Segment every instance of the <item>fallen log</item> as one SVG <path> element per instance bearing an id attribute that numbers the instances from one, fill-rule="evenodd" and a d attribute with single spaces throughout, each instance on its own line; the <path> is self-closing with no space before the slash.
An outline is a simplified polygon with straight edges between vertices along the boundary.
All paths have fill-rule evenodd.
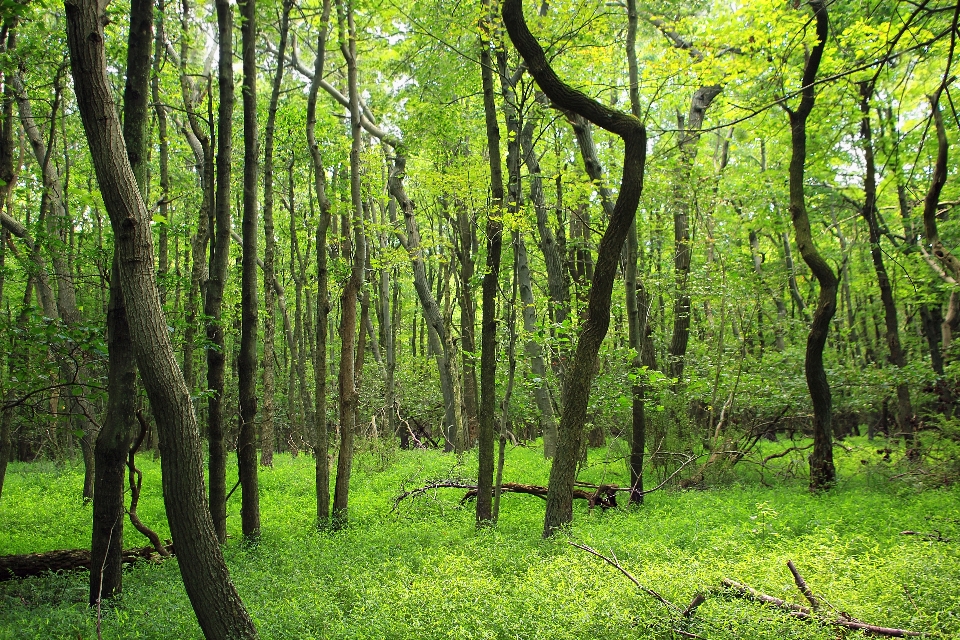
<path id="1" fill-rule="evenodd" d="M 90 551 L 86 549 L 74 549 L 72 550 L 59 550 L 30 554 L 0 556 L 0 581 L 19 579 L 40 575 L 47 572 L 74 571 L 85 569 L 90 570 Z M 122 552 L 122 562 L 128 564 L 144 559 L 151 560 L 161 558 L 152 545 L 139 548 L 127 549 Z M 168 543 L 163 548 L 168 554 L 173 555 L 174 551 L 173 545 Z"/>
<path id="2" fill-rule="evenodd" d="M 619 487 L 615 485 L 586 485 L 590 490 L 575 488 L 573 494 L 574 499 L 582 499 L 587 501 L 591 509 L 595 506 L 599 506 L 604 509 L 617 507 L 616 494 L 621 491 L 629 491 L 630 487 Z M 477 496 L 477 485 L 473 482 L 454 480 L 438 480 L 417 488 L 405 491 L 395 498 L 393 509 L 395 510 L 401 501 L 407 498 L 414 498 L 433 490 L 445 488 L 462 489 L 468 490 L 461 500 L 461 504 Z M 514 493 L 532 495 L 545 500 L 547 495 L 547 487 L 536 485 L 506 482 L 501 484 L 501 491 L 505 493 Z"/>

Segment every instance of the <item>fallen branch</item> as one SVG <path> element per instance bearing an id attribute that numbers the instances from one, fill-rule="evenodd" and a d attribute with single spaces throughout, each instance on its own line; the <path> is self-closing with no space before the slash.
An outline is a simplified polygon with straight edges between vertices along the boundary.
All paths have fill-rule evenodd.
<path id="1" fill-rule="evenodd" d="M 617 507 L 616 496 L 617 492 L 629 491 L 629 487 L 621 487 L 614 485 L 585 485 L 595 490 L 574 489 L 573 498 L 586 500 L 591 509 L 595 506 L 599 506 L 604 509 Z M 473 482 L 453 479 L 451 480 L 439 480 L 415 489 L 405 491 L 395 498 L 392 510 L 395 510 L 401 501 L 407 498 L 414 498 L 433 490 L 444 488 L 463 489 L 468 490 L 461 500 L 461 504 L 477 496 L 477 485 Z M 517 483 L 502 483 L 501 492 L 532 495 L 545 500 L 547 495 L 547 487 L 542 486 Z"/>
<path id="2" fill-rule="evenodd" d="M 63 571 L 89 570 L 91 564 L 90 551 L 85 549 L 57 550 L 42 553 L 0 556 L 0 581 L 19 579 L 36 576 L 52 571 L 56 572 Z M 138 560 L 147 559 L 157 559 L 161 557 L 151 545 L 122 551 L 122 563 L 131 564 Z M 174 548 L 171 543 L 163 546 L 167 556 L 174 555 Z"/>
<path id="3" fill-rule="evenodd" d="M 891 637 L 918 637 L 922 633 L 896 628 L 890 628 L 867 624 L 850 618 L 842 613 L 840 618 L 828 620 L 815 616 L 810 608 L 787 602 L 778 598 L 757 591 L 747 586 L 725 578 L 722 583 L 732 595 L 757 601 L 787 611 L 790 616 L 803 620 L 813 621 L 818 620 L 831 625 L 851 629 L 864 631 L 869 633 Z"/>
<path id="4" fill-rule="evenodd" d="M 801 592 L 807 599 L 810 602 L 812 611 L 816 612 L 820 607 L 820 603 L 796 567 L 792 560 L 788 560 L 787 565 L 792 574 L 797 585 Z"/>

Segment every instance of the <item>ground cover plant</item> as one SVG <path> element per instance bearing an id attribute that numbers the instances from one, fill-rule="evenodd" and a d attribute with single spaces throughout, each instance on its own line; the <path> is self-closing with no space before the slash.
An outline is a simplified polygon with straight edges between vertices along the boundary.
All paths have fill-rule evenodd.
<path id="1" fill-rule="evenodd" d="M 857 633 L 792 618 L 781 611 L 729 595 L 720 586 L 725 577 L 793 603 L 806 604 L 785 565 L 792 559 L 817 595 L 831 607 L 869 623 L 918 631 L 928 638 L 956 638 L 960 630 L 960 492 L 955 488 L 928 489 L 916 486 L 897 461 L 883 462 L 883 446 L 853 437 L 838 454 L 841 482 L 830 494 L 810 495 L 803 478 L 762 487 L 754 473 L 729 474 L 725 481 L 705 490 L 665 489 L 648 495 L 644 506 L 591 511 L 579 500 L 572 527 L 551 539 L 541 540 L 542 501 L 533 496 L 506 495 L 498 527 L 476 530 L 472 504 L 460 505 L 463 490 L 442 489 L 393 505 L 397 494 L 437 478 L 476 478 L 476 456 L 403 451 L 380 445 L 358 454 L 350 527 L 337 532 L 318 532 L 313 525 L 313 460 L 277 455 L 273 469 L 261 469 L 262 537 L 257 545 L 241 543 L 238 502 L 230 501 L 225 553 L 232 576 L 263 638 L 819 638 L 858 637 Z M 45 464 L 11 464 L 6 498 L 0 505 L 0 555 L 89 545 L 90 509 L 81 499 L 82 467 Z M 202 638 L 174 561 L 142 562 L 127 570 L 122 598 L 101 608 L 101 633 L 104 638 Z M 88 574 L 83 572 L 0 583 L 0 638 L 96 638 L 97 613 L 87 605 Z M 624 483 L 626 468 L 614 444 L 591 451 L 579 478 L 588 483 Z M 537 447 L 508 448 L 505 479 L 543 485 L 549 470 Z M 675 612 L 635 586 L 610 565 L 568 543 L 583 544 L 619 561 L 640 583 L 683 609 L 701 591 L 707 598 L 683 627 Z M 145 481 L 139 514 L 164 537 L 168 535 L 160 501 L 158 464 L 144 460 Z M 146 544 L 131 527 L 125 528 L 125 547 Z M 768 455 L 786 445 L 764 443 Z"/>

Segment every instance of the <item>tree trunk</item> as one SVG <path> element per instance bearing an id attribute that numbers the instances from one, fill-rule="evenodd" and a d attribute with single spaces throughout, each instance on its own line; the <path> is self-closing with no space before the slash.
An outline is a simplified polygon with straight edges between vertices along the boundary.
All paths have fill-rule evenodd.
<path id="1" fill-rule="evenodd" d="M 788 109 L 791 127 L 792 153 L 789 169 L 790 211 L 799 252 L 820 285 L 819 297 L 807 341 L 805 356 L 805 375 L 814 410 L 814 450 L 810 458 L 810 490 L 817 491 L 829 489 L 836 483 L 836 475 L 832 452 L 832 395 L 823 362 L 823 352 L 831 320 L 836 310 L 837 291 L 839 283 L 836 275 L 818 251 L 814 243 L 804 197 L 804 174 L 806 155 L 806 121 L 815 103 L 815 80 L 828 35 L 827 9 L 820 0 L 811 0 L 810 5 L 814 12 L 818 42 L 811 50 L 806 62 L 801 83 L 801 101 L 796 111 Z"/>
<path id="2" fill-rule="evenodd" d="M 101 192 L 112 223 L 118 247 L 120 277 L 137 361 L 160 433 L 164 501 L 184 583 L 206 638 L 256 638 L 256 631 L 228 575 L 203 492 L 202 457 L 196 419 L 191 409 L 190 398 L 172 349 L 157 290 L 149 213 L 141 198 L 123 147 L 123 137 L 107 79 L 103 26 L 105 17 L 97 3 L 89 0 L 67 0 L 66 5 L 68 43 L 78 105 Z"/>
<path id="3" fill-rule="evenodd" d="M 277 67 L 273 80 L 264 140 L 264 191 L 263 214 L 265 243 L 264 266 L 264 279 L 269 284 L 275 276 L 276 242 L 273 214 L 274 200 L 274 141 L 278 104 L 285 64 L 284 60 L 289 30 L 289 17 L 293 4 L 292 0 L 287 0 L 283 2 L 280 28 L 280 37 L 277 56 Z M 271 286 L 265 286 L 264 297 L 263 365 L 263 405 L 261 423 L 261 465 L 272 466 L 275 434 L 274 418 L 275 370 L 275 316 L 274 312 L 275 296 Z"/>
<path id="4" fill-rule="evenodd" d="M 136 392 L 136 361 L 126 313 L 126 306 L 120 280 L 119 256 L 116 247 L 113 251 L 107 323 L 107 342 L 109 358 L 107 383 L 108 391 L 107 411 L 95 447 L 96 490 L 94 495 L 89 592 L 89 604 L 94 607 L 104 598 L 112 598 L 122 591 L 121 555 L 123 538 L 125 472 L 126 458 L 135 430 Z M 143 194 L 146 182 L 148 88 L 151 63 L 153 8 L 152 0 L 135 0 L 131 4 L 125 91 L 123 98 L 124 125 L 123 132 L 128 160 L 135 176 L 139 192 Z"/>
<path id="5" fill-rule="evenodd" d="M 892 288 L 883 260 L 880 228 L 877 218 L 876 198 L 877 194 L 876 169 L 872 131 L 870 117 L 870 103 L 874 88 L 874 82 L 860 82 L 861 136 L 865 158 L 864 203 L 861 213 L 868 225 L 871 256 L 877 277 L 885 319 L 886 339 L 889 352 L 889 359 L 900 371 L 896 389 L 898 402 L 897 417 L 898 431 L 905 439 L 909 449 L 914 445 L 913 412 L 909 388 L 903 377 L 903 370 L 906 365 L 905 354 L 900 341 L 897 311 Z"/>
<path id="6" fill-rule="evenodd" d="M 306 134 L 313 164 L 314 176 L 314 187 L 320 212 L 316 235 L 317 286 L 316 329 L 316 344 L 314 365 L 315 387 L 315 415 L 312 429 L 315 463 L 316 521 L 318 526 L 326 526 L 330 519 L 329 465 L 328 457 L 329 441 L 326 417 L 327 352 L 328 317 L 330 309 L 329 298 L 329 273 L 327 265 L 327 234 L 331 219 L 331 204 L 326 195 L 326 176 L 319 145 L 315 136 L 317 99 L 324 68 L 326 40 L 329 23 L 331 0 L 324 0 L 318 35 L 317 54 L 308 97 Z"/>
<path id="7" fill-rule="evenodd" d="M 208 433 L 209 501 L 217 537 L 223 543 L 226 539 L 226 450 L 224 438 L 223 409 L 225 382 L 225 338 L 221 319 L 223 295 L 227 273 L 231 232 L 230 190 L 232 159 L 232 117 L 235 100 L 232 35 L 233 16 L 231 6 L 227 0 L 216 0 L 219 57 L 218 66 L 219 97 L 217 135 L 215 206 L 215 222 L 213 226 L 204 313 L 207 318 L 207 342 Z"/>
<path id="8" fill-rule="evenodd" d="M 486 228 L 487 245 L 486 268 L 482 283 L 480 394 L 478 434 L 479 468 L 478 475 L 478 495 L 476 505 L 476 522 L 479 527 L 492 520 L 492 497 L 494 466 L 493 454 L 494 424 L 496 409 L 496 389 L 497 329 L 496 306 L 502 245 L 502 211 L 505 202 L 500 145 L 500 135 L 494 95 L 493 60 L 490 52 L 492 45 L 488 40 L 493 31 L 490 0 L 482 0 L 484 14 L 481 19 L 480 58 L 483 98 L 490 171 L 491 199 Z"/>
<path id="9" fill-rule="evenodd" d="M 343 256 L 352 258 L 351 274 L 341 294 L 341 322 L 340 326 L 341 352 L 338 385 L 339 394 L 340 442 L 332 515 L 336 527 L 346 526 L 348 516 L 349 485 L 352 467 L 355 427 L 355 411 L 359 398 L 355 377 L 355 353 L 357 333 L 357 299 L 363 285 L 366 241 L 364 236 L 360 172 L 360 156 L 362 148 L 359 99 L 357 74 L 355 33 L 352 0 L 338 0 L 337 7 L 341 51 L 348 67 L 348 90 L 350 105 L 352 142 L 350 157 L 350 183 L 352 211 L 350 227 L 343 223 Z"/>
<path id="10" fill-rule="evenodd" d="M 528 65 L 532 75 L 548 97 L 562 108 L 582 115 L 592 122 L 618 135 L 624 140 L 625 150 L 623 175 L 616 205 L 600 244 L 589 301 L 588 315 L 578 340 L 574 359 L 565 382 L 557 454 L 551 469 L 543 535 L 550 536 L 560 527 L 572 520 L 572 495 L 595 360 L 609 324 L 611 293 L 622 246 L 637 209 L 641 191 L 646 148 L 646 130 L 639 120 L 604 106 L 562 82 L 547 62 L 544 52 L 526 26 L 520 0 L 506 0 L 503 5 L 503 20 L 512 41 Z"/>
<path id="11" fill-rule="evenodd" d="M 243 78 L 242 85 L 244 152 L 242 230 L 243 242 L 241 296 L 241 328 L 240 351 L 238 360 L 240 421 L 237 449 L 238 466 L 241 489 L 241 523 L 243 536 L 250 541 L 260 536 L 259 488 L 257 462 L 257 431 L 256 426 L 257 398 L 256 379 L 258 312 L 257 253 L 259 208 L 258 204 L 259 150 L 256 93 L 256 0 L 240 0 Z"/>

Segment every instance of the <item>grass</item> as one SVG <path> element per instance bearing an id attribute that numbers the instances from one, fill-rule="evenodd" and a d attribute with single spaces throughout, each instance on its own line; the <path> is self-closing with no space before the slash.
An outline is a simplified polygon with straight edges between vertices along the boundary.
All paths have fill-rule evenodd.
<path id="1" fill-rule="evenodd" d="M 577 504 L 573 527 L 550 541 L 541 540 L 543 502 L 531 496 L 504 495 L 499 527 L 476 531 L 472 504 L 460 507 L 461 490 L 442 490 L 390 509 L 400 489 L 442 477 L 475 475 L 476 455 L 461 459 L 436 452 L 403 452 L 379 446 L 358 454 L 352 486 L 349 529 L 323 534 L 314 530 L 313 459 L 277 456 L 274 468 L 260 470 L 263 537 L 255 547 L 239 543 L 239 500 L 231 499 L 225 554 L 234 580 L 263 638 L 672 638 L 680 627 L 672 613 L 601 560 L 566 544 L 575 540 L 616 558 L 643 584 L 683 608 L 700 590 L 710 594 L 684 630 L 706 638 L 838 638 L 836 628 L 794 620 L 775 610 L 725 595 L 719 586 L 725 576 L 791 602 L 804 603 L 784 563 L 792 558 L 816 593 L 833 606 L 869 623 L 921 631 L 929 638 L 960 638 L 960 492 L 956 488 L 920 490 L 892 476 L 865 440 L 853 440 L 849 451 L 837 450 L 842 482 L 830 494 L 809 495 L 801 477 L 764 488 L 749 470 L 718 488 L 702 491 L 662 491 L 649 495 L 643 508 L 592 512 Z M 11 464 L 0 509 L 0 555 L 89 545 L 90 507 L 80 501 L 81 468 L 43 464 Z M 198 638 L 202 636 L 180 581 L 176 559 L 159 564 L 143 562 L 125 572 L 123 598 L 103 610 L 103 638 Z M 96 638 L 95 614 L 86 607 L 86 573 L 0 583 L 0 638 Z M 537 449 L 509 449 L 505 479 L 544 484 L 549 470 Z M 159 465 L 143 460 L 145 479 L 139 515 L 166 538 L 160 495 Z M 592 452 L 582 480 L 624 483 L 625 467 L 612 448 Z M 899 534 L 902 530 L 940 531 L 950 542 Z M 125 546 L 142 546 L 146 542 L 129 526 L 125 528 Z"/>

